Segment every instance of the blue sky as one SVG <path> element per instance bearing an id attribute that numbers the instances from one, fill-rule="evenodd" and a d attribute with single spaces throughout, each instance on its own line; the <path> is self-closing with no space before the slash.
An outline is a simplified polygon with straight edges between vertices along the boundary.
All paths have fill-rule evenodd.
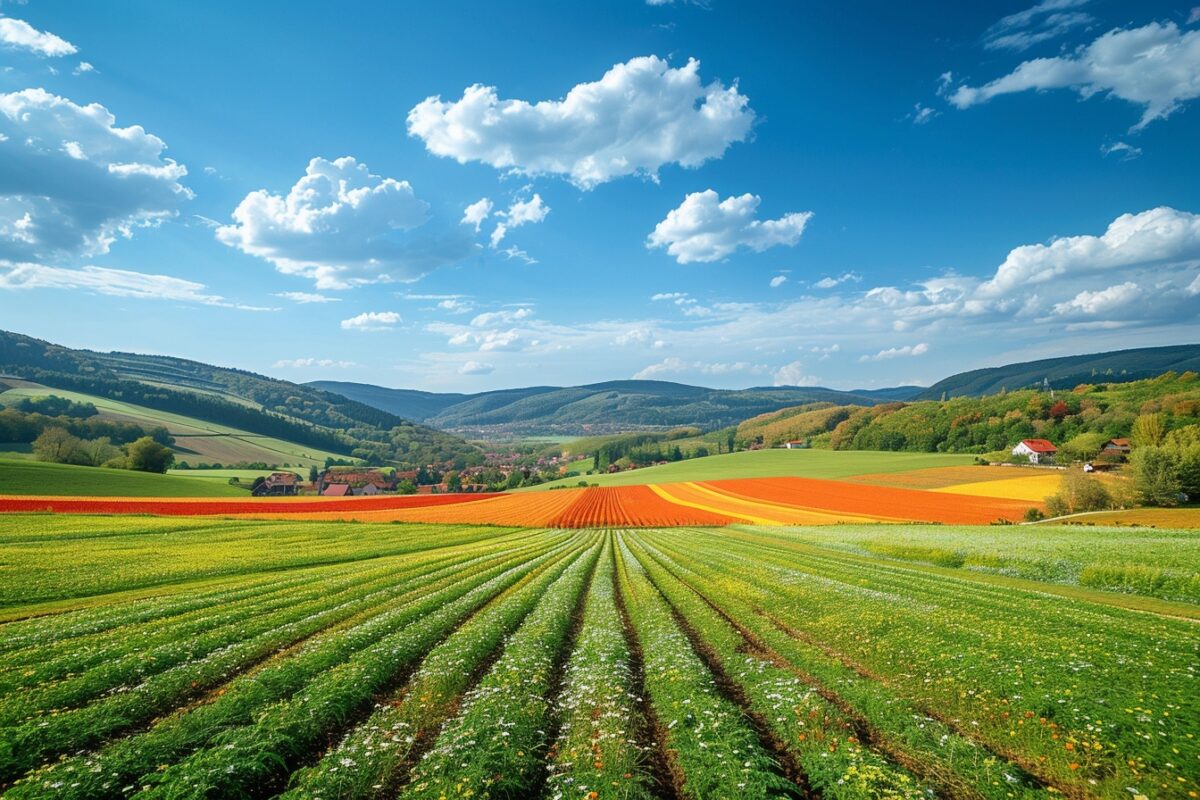
<path id="1" fill-rule="evenodd" d="M 177 355 L 300 381 L 325 378 L 449 392 L 646 377 L 726 387 L 781 384 L 863 387 L 932 382 L 952 372 L 1029 358 L 1198 340 L 1200 294 L 1200 9 L 1191 3 L 1043 2 L 819 5 L 712 2 L 364 3 L 336 9 L 318 2 L 98 3 L 30 0 L 0 7 L 0 327 L 75 346 Z"/>

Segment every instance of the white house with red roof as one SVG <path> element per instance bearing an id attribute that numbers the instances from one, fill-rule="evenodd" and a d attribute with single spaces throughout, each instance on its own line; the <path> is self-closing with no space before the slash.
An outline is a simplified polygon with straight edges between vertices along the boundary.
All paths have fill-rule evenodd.
<path id="1" fill-rule="evenodd" d="M 1024 439 L 1015 446 L 1011 451 L 1014 456 L 1026 456 L 1030 463 L 1036 464 L 1046 461 L 1052 461 L 1057 452 L 1057 447 L 1049 441 L 1044 439 Z"/>

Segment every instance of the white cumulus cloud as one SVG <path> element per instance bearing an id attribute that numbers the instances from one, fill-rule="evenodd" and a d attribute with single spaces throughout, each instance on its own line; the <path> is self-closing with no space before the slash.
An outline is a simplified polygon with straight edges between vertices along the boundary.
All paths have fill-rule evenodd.
<path id="1" fill-rule="evenodd" d="M 492 373 L 495 369 L 493 365 L 488 363 L 472 360 L 468 360 L 459 367 L 458 372 L 461 375 L 486 375 Z"/>
<path id="2" fill-rule="evenodd" d="M 978 87 L 960 86 L 949 97 L 952 104 L 961 109 L 986 102 L 998 96 L 1027 90 L 1074 89 L 1085 99 L 1097 95 L 1109 95 L 1143 107 L 1143 115 L 1133 130 L 1141 129 L 1154 120 L 1167 117 L 1185 103 L 1200 96 L 1200 30 L 1182 32 L 1174 22 L 1153 22 L 1139 28 L 1112 30 L 1067 55 L 1025 61 L 1009 74 Z"/>
<path id="3" fill-rule="evenodd" d="M 0 258 L 26 261 L 105 253 L 118 237 L 130 237 L 136 228 L 154 225 L 177 213 L 177 208 L 193 195 L 179 182 L 188 173 L 185 167 L 164 156 L 165 142 L 136 125 L 119 128 L 113 115 L 100 104 L 81 106 L 41 89 L 30 89 L 0 95 L 0 236 Z"/>
<path id="4" fill-rule="evenodd" d="M 313 157 L 302 176 L 285 196 L 261 190 L 249 193 L 232 213 L 234 223 L 217 228 L 216 235 L 221 242 L 271 262 L 281 272 L 313 279 L 318 288 L 343 288 L 360 283 L 413 280 L 437 268 L 462 260 L 475 250 L 465 232 L 424 233 L 420 230 L 428 221 L 428 204 L 417 198 L 409 182 L 376 176 L 350 156 L 331 161 Z"/>
<path id="5" fill-rule="evenodd" d="M 882 361 L 896 358 L 921 356 L 927 353 L 930 346 L 926 343 L 918 343 L 920 344 L 888 348 L 880 351 L 873 355 L 864 355 L 859 358 L 859 362 Z"/>
<path id="6" fill-rule="evenodd" d="M 41 56 L 56 57 L 74 54 L 79 50 L 71 43 L 52 33 L 38 30 L 23 20 L 0 16 L 0 43 L 9 48 L 24 50 Z"/>
<path id="7" fill-rule="evenodd" d="M 749 193 L 720 200 L 716 191 L 710 190 L 688 194 L 680 206 L 670 211 L 665 219 L 658 224 L 646 241 L 649 248 L 666 248 L 679 264 L 719 261 L 743 246 L 759 253 L 773 246 L 794 246 L 799 240 L 812 212 L 793 212 L 772 220 L 758 220 L 755 215 L 762 198 Z"/>
<path id="8" fill-rule="evenodd" d="M 1101 236 L 1083 235 L 1058 238 L 1047 244 L 1033 244 L 1014 248 L 992 278 L 979 287 L 982 296 L 1006 295 L 1016 289 L 1044 283 L 1068 274 L 1075 275 L 1098 273 L 1132 266 L 1200 257 L 1200 216 L 1165 206 L 1134 214 L 1126 213 L 1115 219 Z"/>
<path id="9" fill-rule="evenodd" d="M 777 275 L 770 280 L 769 284 L 771 288 L 777 288 L 781 286 L 786 283 L 788 279 L 786 275 Z"/>
<path id="10" fill-rule="evenodd" d="M 1057 303 L 1054 307 L 1054 313 L 1060 315 L 1093 315 L 1109 313 L 1126 306 L 1142 296 L 1142 291 L 1136 283 L 1128 281 L 1096 291 L 1081 291 L 1068 301 Z"/>
<path id="11" fill-rule="evenodd" d="M 390 330 L 401 321 L 401 315 L 395 312 L 365 312 L 351 318 L 343 320 L 340 324 L 342 329 L 358 331 L 377 331 Z"/>
<path id="12" fill-rule="evenodd" d="M 493 207 L 493 203 L 490 199 L 485 197 L 467 206 L 464 211 L 464 214 L 461 220 L 461 224 L 468 224 L 473 226 L 475 231 L 479 232 L 483 221 L 491 214 Z"/>
<path id="13" fill-rule="evenodd" d="M 806 373 L 802 361 L 794 361 L 777 369 L 773 375 L 773 382 L 775 386 L 793 386 L 802 387 L 819 385 L 819 379 Z"/>
<path id="14" fill-rule="evenodd" d="M 720 157 L 731 144 L 749 136 L 754 118 L 746 96 L 718 81 L 703 85 L 699 75 L 700 63 L 694 59 L 678 69 L 653 55 L 614 65 L 599 81 L 575 85 L 562 100 L 500 100 L 496 88 L 477 84 L 466 89 L 461 99 L 451 102 L 429 96 L 408 113 L 408 133 L 422 140 L 429 152 L 465 163 L 476 160 L 499 169 L 530 175 L 562 175 L 579 187 L 586 189 L 620 177 L 638 174 L 654 177 L 662 166 L 673 163 L 690 168 Z"/>

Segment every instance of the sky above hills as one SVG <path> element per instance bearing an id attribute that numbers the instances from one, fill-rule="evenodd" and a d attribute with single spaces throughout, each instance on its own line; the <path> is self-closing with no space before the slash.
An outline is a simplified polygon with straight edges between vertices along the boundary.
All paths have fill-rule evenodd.
<path id="1" fill-rule="evenodd" d="M 566 3 L 186 3 L 0 1 L 0 327 L 74 346 L 176 355 L 295 380 L 352 380 L 428 390 L 474 391 L 531 384 L 574 384 L 637 377 L 728 387 L 817 384 L 845 388 L 933 382 L 953 372 L 1030 358 L 1200 341 L 1200 8 L 1193 3 L 1044 0 L 1039 3 L 824 4 L 612 0 Z"/>

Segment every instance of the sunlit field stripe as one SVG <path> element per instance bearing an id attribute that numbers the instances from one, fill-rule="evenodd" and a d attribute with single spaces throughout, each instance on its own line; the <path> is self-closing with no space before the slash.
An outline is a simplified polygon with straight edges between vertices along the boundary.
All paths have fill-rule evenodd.
<path id="1" fill-rule="evenodd" d="M 463 692 L 479 677 L 478 672 L 493 655 L 498 656 L 503 643 L 570 563 L 570 558 L 561 558 L 539 567 L 490 602 L 423 658 L 422 663 L 406 686 L 392 699 L 379 702 L 371 716 L 353 729 L 314 766 L 297 771 L 290 780 L 291 789 L 281 797 L 297 800 L 314 797 L 365 798 L 392 793 L 405 776 L 400 771 L 422 748 L 429 746 L 446 720 L 455 713 Z"/>
<path id="2" fill-rule="evenodd" d="M 567 665 L 563 689 L 555 707 L 561 732 L 549 751 L 549 775 L 544 797 L 590 797 L 594 800 L 648 800 L 652 797 L 650 776 L 645 771 L 646 758 L 635 737 L 642 726 L 632 686 L 631 657 L 615 601 L 615 547 L 609 534 L 587 597 L 580 637 Z"/>
<path id="3" fill-rule="evenodd" d="M 316 676 L 405 627 L 409 623 L 457 601 L 487 582 L 530 565 L 528 547 L 491 556 L 482 556 L 436 570 L 421 583 L 414 583 L 407 593 L 350 628 L 325 630 L 299 649 L 248 675 L 236 677 L 207 702 L 161 721 L 146 732 L 115 741 L 95 757 L 85 756 L 60 762 L 33 776 L 34 785 L 48 786 L 58 782 L 57 775 L 75 775 L 78 786 L 57 786 L 60 795 L 68 796 L 67 789 L 81 789 L 76 797 L 118 796 L 120 787 L 191 750 L 231 724 L 245 724 L 260 706 L 292 693 Z M 140 687 L 137 691 L 102 700 L 73 714 L 50 718 L 54 728 L 34 727 L 23 736 L 10 732 L 0 742 L 0 761 L 9 775 L 36 763 L 55 748 L 76 749 L 97 743 L 102 736 L 154 713 L 141 698 L 148 690 Z M 185 670 L 177 680 L 158 694 L 160 706 L 170 706 L 195 691 Z M 474 560 L 480 569 L 464 579 L 460 572 Z M 565 537 L 548 537 L 543 547 L 561 546 Z M 78 780 L 83 773 L 100 776 L 94 780 Z M 24 783 L 9 791 L 18 798 Z M 120 714 L 113 714 L 109 706 L 116 703 Z M 82 726 L 73 716 L 86 718 Z M 36 751 L 30 746 L 40 741 Z"/>
<path id="4" fill-rule="evenodd" d="M 595 534 L 583 534 L 590 546 L 586 554 L 577 560 L 549 587 L 530 615 L 505 644 L 504 653 L 480 683 L 464 697 L 462 713 L 444 728 L 430 751 L 413 768 L 410 783 L 401 790 L 399 798 L 443 798 L 452 793 L 461 796 L 517 797 L 540 783 L 545 775 L 545 757 L 556 666 L 567 643 L 569 631 L 602 547 Z"/>
<path id="5" fill-rule="evenodd" d="M 780 662 L 774 653 L 764 650 L 758 641 L 748 638 L 708 605 L 707 601 L 663 566 L 671 563 L 661 554 L 632 535 L 628 545 L 664 598 L 695 630 L 709 649 L 710 656 L 743 692 L 749 712 L 770 732 L 779 750 L 796 762 L 811 787 L 823 797 L 835 800 L 856 800 L 863 797 L 905 798 L 915 800 L 927 797 L 930 792 L 914 775 L 864 744 L 855 724 L 810 686 Z"/>

